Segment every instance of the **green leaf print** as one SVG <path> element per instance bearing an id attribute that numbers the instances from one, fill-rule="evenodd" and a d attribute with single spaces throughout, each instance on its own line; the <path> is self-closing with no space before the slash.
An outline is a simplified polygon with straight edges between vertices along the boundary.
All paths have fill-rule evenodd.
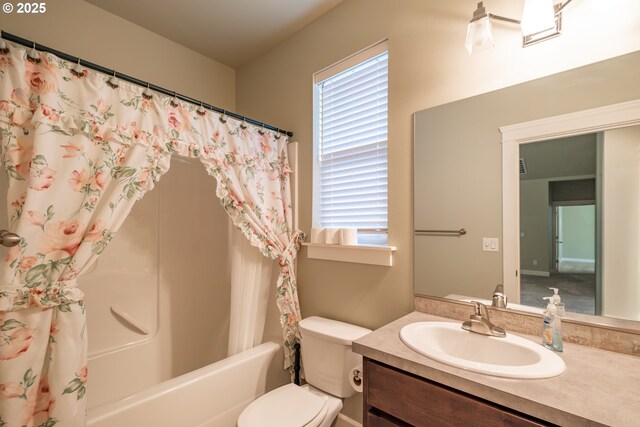
<path id="1" fill-rule="evenodd" d="M 3 332 L 15 329 L 19 327 L 24 328 L 26 327 L 26 325 L 19 321 L 14 319 L 9 319 L 0 325 L 0 331 L 4 331 Z"/>
<path id="2" fill-rule="evenodd" d="M 58 420 L 54 418 L 49 418 L 48 420 L 41 424 L 35 427 L 51 427 L 55 426 L 58 422 Z"/>
<path id="3" fill-rule="evenodd" d="M 116 179 L 119 179 L 125 177 L 130 177 L 134 175 L 137 169 L 130 167 L 115 166 L 111 171 L 111 176 Z"/>
<path id="4" fill-rule="evenodd" d="M 69 304 L 64 304 L 62 303 L 58 305 L 57 308 L 60 312 L 71 312 L 71 309 Z"/>
<path id="5" fill-rule="evenodd" d="M 10 177 L 16 180 L 20 181 L 24 181 L 24 179 L 16 170 L 14 166 L 8 166 L 6 169 Z"/>
<path id="6" fill-rule="evenodd" d="M 30 269 L 27 273 L 25 277 L 27 287 L 33 286 L 35 281 L 39 278 L 44 278 L 49 268 L 47 264 L 38 264 Z"/>
<path id="7" fill-rule="evenodd" d="M 48 165 L 48 164 L 45 157 L 42 155 L 36 155 L 32 158 L 32 162 L 33 164 L 42 165 Z"/>
<path id="8" fill-rule="evenodd" d="M 75 378 L 67 384 L 66 388 L 64 389 L 63 394 L 69 394 L 73 393 L 77 391 L 84 386 L 80 378 Z"/>
<path id="9" fill-rule="evenodd" d="M 68 394 L 77 393 L 76 399 L 79 400 L 85 396 L 86 392 L 86 387 L 80 378 L 75 378 L 67 384 L 67 386 L 63 392 L 63 394 Z"/>
<path id="10" fill-rule="evenodd" d="M 20 382 L 20 385 L 23 391 L 22 395 L 18 396 L 18 397 L 26 400 L 27 398 L 27 393 L 29 388 L 34 384 L 35 380 L 37 377 L 37 375 L 33 375 L 33 371 L 30 367 L 25 373 L 23 376 L 23 381 Z"/>
<path id="11" fill-rule="evenodd" d="M 47 210 L 46 213 L 47 220 L 50 220 L 55 214 L 54 208 L 53 205 L 50 205 Z"/>

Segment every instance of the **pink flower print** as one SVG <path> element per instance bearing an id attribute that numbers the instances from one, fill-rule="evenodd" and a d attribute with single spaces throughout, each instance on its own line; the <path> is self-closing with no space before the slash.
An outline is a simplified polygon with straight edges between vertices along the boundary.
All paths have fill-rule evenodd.
<path id="1" fill-rule="evenodd" d="M 23 410 L 23 421 L 24 425 L 43 425 L 48 421 L 56 403 L 55 396 L 50 392 L 50 388 L 47 376 L 41 376 L 41 377 L 38 387 L 32 387 L 27 394 L 27 402 Z"/>
<path id="2" fill-rule="evenodd" d="M 174 129 L 179 129 L 183 126 L 178 116 L 175 112 L 170 112 L 167 119 L 168 121 L 169 126 Z"/>
<path id="3" fill-rule="evenodd" d="M 163 134 L 162 128 L 158 125 L 155 125 L 153 129 L 153 133 L 155 137 L 161 137 Z"/>
<path id="4" fill-rule="evenodd" d="M 68 182 L 71 187 L 75 192 L 79 192 L 87 183 L 88 179 L 88 173 L 84 168 L 82 171 L 74 170 L 72 171 L 72 175 Z"/>
<path id="5" fill-rule="evenodd" d="M 88 367 L 86 364 L 81 370 L 78 376 L 84 385 L 85 384 L 86 384 L 88 376 Z"/>
<path id="6" fill-rule="evenodd" d="M 39 176 L 31 178 L 29 187 L 37 191 L 47 190 L 52 185 L 54 180 L 54 176 L 57 172 L 47 167 L 43 167 L 39 172 Z"/>
<path id="7" fill-rule="evenodd" d="M 138 130 L 135 130 L 133 133 L 134 140 L 139 143 L 141 143 L 145 145 L 149 145 L 146 132 Z"/>
<path id="8" fill-rule="evenodd" d="M 38 94 L 43 94 L 56 91 L 58 86 L 58 71 L 54 63 L 48 61 L 46 55 L 40 55 L 41 62 L 37 64 L 30 61 L 25 62 L 25 79 L 28 83 L 32 92 Z"/>
<path id="9" fill-rule="evenodd" d="M 56 251 L 62 251 L 66 252 L 66 256 L 75 254 L 82 240 L 85 230 L 85 226 L 76 219 L 72 220 L 61 220 L 47 223 L 44 232 L 42 249 L 44 253 L 50 253 Z"/>
<path id="10" fill-rule="evenodd" d="M 27 271 L 33 267 L 37 261 L 37 258 L 33 256 L 23 258 L 19 263 L 18 266 L 19 270 L 23 271 L 23 272 Z"/>
<path id="11" fill-rule="evenodd" d="M 298 322 L 297 316 L 293 313 L 288 313 L 287 316 L 287 326 L 291 327 L 296 325 Z"/>
<path id="12" fill-rule="evenodd" d="M 190 118 L 187 112 L 184 108 L 181 107 L 176 109 L 178 111 L 171 111 L 168 113 L 167 120 L 170 128 L 183 131 L 189 131 L 191 127 L 189 122 Z"/>
<path id="13" fill-rule="evenodd" d="M 97 219 L 88 230 L 84 238 L 86 241 L 93 242 L 101 238 L 105 229 L 105 222 L 101 219 Z"/>
<path id="14" fill-rule="evenodd" d="M 0 102 L 0 111 L 6 112 L 10 112 L 12 110 L 12 106 L 11 105 L 8 101 L 3 100 L 1 101 Z"/>
<path id="15" fill-rule="evenodd" d="M 58 121 L 60 117 L 56 111 L 51 107 L 48 105 L 43 103 L 41 106 L 41 110 L 43 115 L 53 122 L 57 122 Z"/>
<path id="16" fill-rule="evenodd" d="M 82 140 L 78 140 L 66 145 L 61 145 L 61 147 L 65 149 L 66 153 L 63 156 L 63 158 L 76 158 L 78 155 L 86 150 L 85 144 Z"/>
<path id="17" fill-rule="evenodd" d="M 43 226 L 45 223 L 47 219 L 45 215 L 39 212 L 31 210 L 30 209 L 27 213 L 28 219 L 32 225 L 39 226 Z"/>
<path id="18" fill-rule="evenodd" d="M 3 339 L 0 342 L 0 360 L 11 360 L 21 355 L 29 349 L 32 339 L 37 329 L 25 327 L 21 327 L 4 333 Z"/>
<path id="19" fill-rule="evenodd" d="M 108 127 L 103 127 L 101 128 L 97 128 L 94 134 L 93 141 L 97 141 L 97 142 L 109 140 L 111 137 L 112 132 L 111 131 Z"/>
<path id="20" fill-rule="evenodd" d="M 15 201 L 11 202 L 11 206 L 15 209 L 18 209 L 23 206 L 26 199 L 26 192 L 23 192 L 20 197 L 21 198 L 14 200 Z"/>
<path id="21" fill-rule="evenodd" d="M 14 382 L 9 382 L 4 384 L 0 384 L 0 400 L 6 400 L 19 397 L 23 395 L 23 389 L 18 383 Z"/>
<path id="22" fill-rule="evenodd" d="M 265 154 L 271 153 L 272 149 L 272 145 L 270 139 L 270 133 L 268 132 L 263 132 L 263 134 L 258 133 L 260 148 L 261 146 L 261 151 Z"/>
<path id="23" fill-rule="evenodd" d="M 96 103 L 97 112 L 101 115 L 105 115 L 103 114 L 108 111 L 109 107 L 109 106 L 101 97 Z"/>
<path id="24" fill-rule="evenodd" d="M 221 134 L 220 130 L 216 128 L 213 133 L 212 137 L 215 142 L 219 142 L 220 138 L 221 138 Z"/>
<path id="25" fill-rule="evenodd" d="M 95 190 L 98 189 L 103 190 L 106 186 L 107 182 L 107 178 L 105 174 L 101 171 L 99 171 L 91 178 L 90 183 L 90 187 Z"/>
<path id="26" fill-rule="evenodd" d="M 138 182 L 142 188 L 145 188 L 147 182 L 150 174 L 150 170 L 147 168 L 141 170 L 138 176 Z"/>
<path id="27" fill-rule="evenodd" d="M 19 137 L 16 142 L 16 146 L 12 147 L 8 150 L 8 157 L 11 163 L 15 168 L 18 173 L 23 179 L 27 179 L 29 176 L 30 169 L 33 156 L 33 146 L 28 143 L 25 137 Z"/>

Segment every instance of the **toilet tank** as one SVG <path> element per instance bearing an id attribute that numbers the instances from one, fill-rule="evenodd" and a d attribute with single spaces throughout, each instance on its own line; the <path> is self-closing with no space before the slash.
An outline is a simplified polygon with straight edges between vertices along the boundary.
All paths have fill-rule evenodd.
<path id="1" fill-rule="evenodd" d="M 301 355 L 305 378 L 309 384 L 330 394 L 342 398 L 346 398 L 356 394 L 355 390 L 350 386 L 348 376 L 351 370 L 362 363 L 362 357 L 352 352 L 352 342 L 357 339 L 371 332 L 371 330 L 346 323 L 314 316 L 303 319 L 298 323 L 301 335 Z"/>

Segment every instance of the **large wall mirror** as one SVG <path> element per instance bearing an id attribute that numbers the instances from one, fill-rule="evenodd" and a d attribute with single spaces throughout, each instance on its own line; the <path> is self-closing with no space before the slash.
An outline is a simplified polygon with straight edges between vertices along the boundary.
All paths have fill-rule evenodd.
<path id="1" fill-rule="evenodd" d="M 490 300 L 496 284 L 504 284 L 512 308 L 536 311 L 545 306 L 542 297 L 551 295 L 550 287 L 558 287 L 569 312 L 580 313 L 582 319 L 597 316 L 640 321 L 640 114 L 640 88 L 636 76 L 640 66 L 640 51 L 551 76 L 415 113 L 414 154 L 414 229 L 434 231 L 414 234 L 414 286 L 416 294 L 448 298 Z M 482 245 L 485 238 L 498 238 L 498 245 Z M 448 233 L 465 227 L 466 234 Z"/>

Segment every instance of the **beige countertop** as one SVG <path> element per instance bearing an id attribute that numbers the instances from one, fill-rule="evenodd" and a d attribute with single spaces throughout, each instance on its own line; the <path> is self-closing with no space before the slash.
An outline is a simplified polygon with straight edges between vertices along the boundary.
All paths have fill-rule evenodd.
<path id="1" fill-rule="evenodd" d="M 456 321 L 419 312 L 413 312 L 353 342 L 353 350 L 364 356 L 433 381 L 549 422 L 564 426 L 640 426 L 640 358 L 598 349 L 565 343 L 564 352 L 558 353 L 566 363 L 566 371 L 559 376 L 547 379 L 509 379 L 480 374 L 446 365 L 421 355 L 403 344 L 399 337 L 399 331 L 406 324 L 424 321 Z M 516 334 L 537 342 L 540 338 Z"/>

